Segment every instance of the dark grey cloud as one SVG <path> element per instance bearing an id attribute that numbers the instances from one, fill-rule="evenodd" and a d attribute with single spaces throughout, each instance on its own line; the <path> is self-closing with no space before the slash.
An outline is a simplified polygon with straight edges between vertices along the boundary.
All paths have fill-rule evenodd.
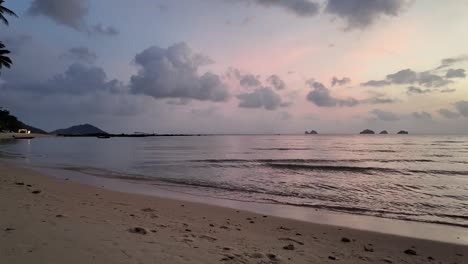
<path id="1" fill-rule="evenodd" d="M 391 82 L 386 80 L 371 80 L 361 84 L 363 86 L 368 86 L 379 87 L 386 86 L 390 84 L 391 84 Z"/>
<path id="2" fill-rule="evenodd" d="M 338 77 L 333 77 L 331 82 L 331 86 L 339 85 L 340 86 L 348 84 L 351 82 L 351 79 L 347 77 L 343 77 L 342 79 L 336 78 Z"/>
<path id="3" fill-rule="evenodd" d="M 136 94 L 142 94 L 150 96 L 156 99 L 173 98 L 183 98 L 207 101 L 219 102 L 228 100 L 230 96 L 227 85 L 223 83 L 218 75 L 208 72 L 201 75 L 198 74 L 198 69 L 202 66 L 212 62 L 209 58 L 203 55 L 194 53 L 191 50 L 185 43 L 179 43 L 166 48 L 162 48 L 155 46 L 146 49 L 135 56 L 135 62 L 140 68 L 136 75 L 131 76 L 130 83 L 131 91 Z"/>
<path id="4" fill-rule="evenodd" d="M 84 31 L 86 28 L 86 24 L 84 18 L 88 14 L 89 4 L 87 0 L 33 0 L 30 7 L 28 11 L 30 15 L 40 15 L 48 17 L 57 23 L 67 26 L 79 31 Z"/>
<path id="5" fill-rule="evenodd" d="M 112 26 L 103 26 L 102 24 L 98 24 L 94 26 L 93 26 L 91 30 L 91 33 L 105 36 L 115 36 L 119 34 L 120 33 L 119 30 Z"/>
<path id="6" fill-rule="evenodd" d="M 62 74 L 57 75 L 48 81 L 42 84 L 43 89 L 42 89 L 41 93 L 47 92 L 52 93 L 62 93 L 77 94 L 94 93 L 98 91 L 117 92 L 121 90 L 121 84 L 116 80 L 107 81 L 107 77 L 105 72 L 101 67 L 88 66 L 78 63 L 73 64 Z"/>
<path id="7" fill-rule="evenodd" d="M 452 83 L 452 81 L 445 78 L 429 72 L 423 72 L 419 74 L 418 83 L 421 85 L 428 87 L 441 87 L 446 85 Z"/>
<path id="8" fill-rule="evenodd" d="M 418 74 L 410 69 L 405 69 L 397 72 L 396 73 L 387 75 L 386 79 L 391 83 L 396 84 L 411 84 L 417 81 L 418 79 Z"/>
<path id="9" fill-rule="evenodd" d="M 399 102 L 399 100 L 398 99 L 390 98 L 380 96 L 377 96 L 373 97 L 361 100 L 358 102 L 365 104 L 375 104 L 373 105 L 380 104 L 389 104 Z"/>
<path id="10" fill-rule="evenodd" d="M 451 93 L 456 91 L 456 89 L 446 88 L 439 91 L 442 93 Z"/>
<path id="11" fill-rule="evenodd" d="M 274 7 L 281 8 L 290 12 L 298 16 L 305 17 L 314 16 L 318 14 L 320 7 L 317 3 L 307 0 L 233 0 L 238 1 L 254 3 L 262 6 L 269 7 Z"/>
<path id="12" fill-rule="evenodd" d="M 277 90 L 281 90 L 286 89 L 286 85 L 285 83 L 278 75 L 274 74 L 274 75 L 269 76 L 266 81 L 275 89 Z"/>
<path id="13" fill-rule="evenodd" d="M 118 80 L 108 80 L 105 72 L 101 67 L 89 66 L 79 63 L 74 63 L 67 68 L 65 72 L 54 76 L 46 81 L 37 83 L 15 81 L 4 84 L 2 88 L 6 90 L 11 90 L 15 91 L 26 92 L 40 96 L 49 96 L 53 94 L 60 94 L 77 95 L 90 94 L 100 92 L 118 93 L 124 89 L 123 85 Z"/>
<path id="14" fill-rule="evenodd" d="M 465 117 L 468 117 L 468 101 L 462 100 L 460 101 L 459 101 L 454 104 L 455 106 L 455 107 L 460 114 Z"/>
<path id="15" fill-rule="evenodd" d="M 257 87 L 261 85 L 261 83 L 258 76 L 256 76 L 252 74 L 247 74 L 242 76 L 241 75 L 239 82 L 241 86 L 246 87 Z"/>
<path id="16" fill-rule="evenodd" d="M 409 86 L 408 88 L 407 86 L 407 93 L 408 95 L 421 94 L 431 93 L 434 90 L 426 89 L 422 89 L 418 87 L 413 86 Z"/>
<path id="17" fill-rule="evenodd" d="M 465 70 L 463 69 L 449 69 L 447 72 L 445 77 L 448 78 L 464 78 L 466 77 Z"/>
<path id="18" fill-rule="evenodd" d="M 28 14 L 35 16 L 44 16 L 49 18 L 58 24 L 66 26 L 81 32 L 86 32 L 92 35 L 114 36 L 119 34 L 119 32 L 115 27 L 109 26 L 103 26 L 101 23 L 91 27 L 87 25 L 85 19 L 89 11 L 89 0 L 33 0 L 28 10 Z"/>
<path id="19" fill-rule="evenodd" d="M 19 34 L 21 35 L 8 36 L 3 38 L 3 42 L 11 52 L 13 54 L 17 54 L 20 52 L 24 45 L 25 45 L 32 42 L 32 37 L 31 35 L 23 34 Z"/>
<path id="20" fill-rule="evenodd" d="M 390 85 L 392 84 L 396 85 L 400 85 L 409 84 L 407 85 L 417 84 L 422 85 L 426 87 L 440 87 L 452 83 L 452 81 L 445 78 L 436 74 L 432 73 L 428 71 L 422 72 L 416 72 L 410 69 L 404 69 L 395 73 L 387 75 L 385 80 L 373 80 L 360 84 L 363 86 L 373 86 L 378 87 Z"/>
<path id="21" fill-rule="evenodd" d="M 333 97 L 330 92 L 328 88 L 327 88 L 321 83 L 311 79 L 306 82 L 313 90 L 307 94 L 307 100 L 311 102 L 320 107 L 335 107 L 337 106 L 342 107 L 346 106 L 351 107 L 355 106 L 359 104 L 359 100 L 352 98 L 342 99 Z"/>
<path id="22" fill-rule="evenodd" d="M 90 50 L 86 47 L 81 46 L 79 47 L 74 47 L 69 49 L 68 51 L 61 55 L 61 58 L 69 59 L 74 61 L 83 62 L 87 63 L 92 64 L 97 60 L 98 56 L 94 52 Z"/>
<path id="23" fill-rule="evenodd" d="M 267 110 L 275 110 L 279 108 L 284 106 L 281 96 L 275 92 L 272 88 L 268 87 L 260 87 L 251 92 L 237 95 L 237 97 L 240 101 L 239 103 L 239 107 L 244 108 L 263 108 Z"/>
<path id="24" fill-rule="evenodd" d="M 310 79 L 305 83 L 313 89 L 307 96 L 307 100 L 311 102 L 320 107 L 352 107 L 356 106 L 360 104 L 388 104 L 398 102 L 398 99 L 386 98 L 384 94 L 374 94 L 372 97 L 359 100 L 351 97 L 343 99 L 332 96 L 330 90 L 326 86 L 321 83 L 314 80 L 315 79 Z"/>
<path id="25" fill-rule="evenodd" d="M 448 119 L 455 119 L 460 117 L 460 114 L 456 112 L 452 111 L 448 109 L 439 109 L 438 112 L 440 115 Z"/>
<path id="26" fill-rule="evenodd" d="M 328 13 L 342 19 L 346 22 L 348 30 L 360 28 L 361 29 L 368 27 L 383 16 L 398 16 L 403 11 L 407 1 L 405 0 L 328 0 L 325 10 Z"/>
<path id="27" fill-rule="evenodd" d="M 421 120 L 430 120 L 432 119 L 432 115 L 430 113 L 422 111 L 423 112 L 413 112 L 412 115 L 413 118 Z"/>
<path id="28" fill-rule="evenodd" d="M 441 63 L 439 67 L 436 68 L 439 69 L 451 66 L 455 64 L 463 62 L 468 61 L 468 55 L 460 55 L 460 56 L 448 58 L 445 58 L 441 60 Z"/>
<path id="29" fill-rule="evenodd" d="M 384 111 L 379 109 L 375 109 L 370 112 L 375 117 L 380 120 L 385 121 L 395 121 L 400 120 L 400 117 L 392 112 Z"/>

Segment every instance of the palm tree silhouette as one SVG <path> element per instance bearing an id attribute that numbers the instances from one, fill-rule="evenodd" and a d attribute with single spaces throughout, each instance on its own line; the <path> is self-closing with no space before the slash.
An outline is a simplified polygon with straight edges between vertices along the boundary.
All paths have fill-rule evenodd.
<path id="1" fill-rule="evenodd" d="M 0 0 L 0 19 L 4 24 L 8 25 L 9 23 L 4 14 L 12 16 L 17 17 L 16 13 L 9 9 L 3 6 L 4 2 L 5 2 L 4 0 Z"/>
<path id="2" fill-rule="evenodd" d="M 11 59 L 7 56 L 4 55 L 11 53 L 10 52 L 10 51 L 6 49 L 4 44 L 0 42 L 0 69 L 3 67 L 10 68 L 12 63 Z"/>
<path id="3" fill-rule="evenodd" d="M 7 56 L 5 55 L 10 54 L 10 51 L 6 49 L 4 44 L 0 41 L 0 69 L 4 67 L 9 68 L 10 68 L 12 64 L 12 60 Z M 0 0 L 0 19 L 5 25 L 9 24 L 7 18 L 6 20 L 5 14 L 8 15 L 17 17 L 16 13 L 15 13 L 11 10 L 3 6 L 3 5 L 5 1 L 4 0 Z"/>

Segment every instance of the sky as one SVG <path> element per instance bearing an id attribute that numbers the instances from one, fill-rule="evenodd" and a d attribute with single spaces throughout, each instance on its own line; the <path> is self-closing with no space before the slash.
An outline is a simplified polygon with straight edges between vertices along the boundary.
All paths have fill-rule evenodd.
<path id="1" fill-rule="evenodd" d="M 392 133 L 407 129 L 410 133 L 468 134 L 468 81 L 466 77 L 468 66 L 468 15 L 468 0 L 209 0 L 15 0 L 6 0 L 4 5 L 17 13 L 19 18 L 8 17 L 10 26 L 0 25 L 0 39 L 12 52 L 13 65 L 11 69 L 2 68 L 0 76 L 0 104 L 25 122 L 48 131 L 88 122 L 108 132 L 204 133 L 302 133 L 306 130 L 315 130 L 321 133 L 357 133 L 367 127 L 376 131 L 387 130 Z"/>

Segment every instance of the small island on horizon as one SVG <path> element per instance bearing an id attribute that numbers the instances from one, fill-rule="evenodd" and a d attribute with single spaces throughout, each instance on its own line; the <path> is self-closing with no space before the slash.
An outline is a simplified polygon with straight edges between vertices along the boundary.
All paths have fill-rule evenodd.
<path id="1" fill-rule="evenodd" d="M 376 134 L 375 131 L 368 129 L 366 129 L 362 131 L 358 134 L 364 135 L 365 134 Z M 403 135 L 406 134 L 409 134 L 409 132 L 404 130 L 402 130 L 395 134 Z M 386 135 L 390 133 L 386 130 L 384 130 L 379 133 L 381 135 Z"/>

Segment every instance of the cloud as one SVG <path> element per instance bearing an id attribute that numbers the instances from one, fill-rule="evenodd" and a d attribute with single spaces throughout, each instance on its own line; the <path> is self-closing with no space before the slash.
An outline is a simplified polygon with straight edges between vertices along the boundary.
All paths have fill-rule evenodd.
<path id="1" fill-rule="evenodd" d="M 44 89 L 51 93 L 61 93 L 78 94 L 93 93 L 98 91 L 117 92 L 121 90 L 120 83 L 116 80 L 107 81 L 107 76 L 103 69 L 99 67 L 89 67 L 79 63 L 74 63 L 64 73 L 55 76 L 47 82 L 43 84 Z"/>
<path id="2" fill-rule="evenodd" d="M 285 82 L 277 75 L 275 74 L 268 77 L 266 81 L 271 85 L 277 90 L 281 90 L 286 89 L 286 85 Z"/>
<path id="3" fill-rule="evenodd" d="M 308 0 L 237 0 L 235 1 L 251 2 L 266 7 L 274 7 L 281 8 L 291 13 L 301 17 L 308 17 L 317 15 L 320 9 L 319 4 Z"/>
<path id="4" fill-rule="evenodd" d="M 468 117 L 468 101 L 467 101 L 462 100 L 455 103 L 455 107 L 460 114 L 465 117 Z"/>
<path id="5" fill-rule="evenodd" d="M 12 54 L 18 54 L 21 50 L 23 46 L 31 42 L 32 42 L 32 36 L 30 35 L 25 34 L 21 34 L 19 35 L 11 36 L 7 36 L 7 37 L 3 39 L 3 43 L 7 46 L 8 50 L 10 50 Z"/>
<path id="6" fill-rule="evenodd" d="M 466 77 L 465 70 L 463 69 L 449 69 L 447 72 L 445 77 L 448 78 L 464 78 Z"/>
<path id="7" fill-rule="evenodd" d="M 87 0 L 66 0 L 68 1 L 60 0 L 33 0 L 30 7 L 28 11 L 30 15 L 42 15 L 48 17 L 57 23 L 67 26 L 79 31 L 82 31 L 86 29 L 86 24 L 84 20 L 85 16 L 88 14 L 89 4 Z"/>
<path id="8" fill-rule="evenodd" d="M 71 59 L 69 60 L 79 61 L 91 64 L 93 64 L 97 59 L 98 58 L 96 54 L 88 49 L 89 48 L 81 46 L 79 47 L 75 47 L 71 48 L 65 53 L 61 55 L 62 58 Z"/>
<path id="9" fill-rule="evenodd" d="M 377 109 L 375 109 L 370 112 L 370 113 L 374 115 L 377 119 L 384 121 L 396 121 L 400 119 L 401 118 L 397 115 L 391 112 L 381 110 Z"/>
<path id="10" fill-rule="evenodd" d="M 412 115 L 415 119 L 424 120 L 430 120 L 432 119 L 432 115 L 430 113 L 426 112 L 422 111 L 424 112 L 413 112 Z"/>
<path id="11" fill-rule="evenodd" d="M 257 87 L 261 85 L 261 83 L 259 79 L 258 80 L 258 76 L 254 76 L 253 74 L 247 74 L 242 76 L 241 75 L 239 82 L 241 86 L 246 87 Z"/>
<path id="12" fill-rule="evenodd" d="M 389 104 L 399 102 L 399 100 L 397 99 L 383 97 L 379 96 L 377 96 L 369 98 L 361 100 L 360 99 L 360 103 L 367 104 Z"/>
<path id="13" fill-rule="evenodd" d="M 456 89 L 445 88 L 445 89 L 439 91 L 442 93 L 451 93 L 456 91 Z"/>
<path id="14" fill-rule="evenodd" d="M 444 79 L 443 77 L 433 74 L 429 72 L 423 72 L 419 74 L 418 83 L 427 87 L 439 87 L 444 86 L 451 83 L 453 82 L 450 80 Z"/>
<path id="15" fill-rule="evenodd" d="M 331 82 L 331 86 L 339 85 L 340 86 L 348 84 L 351 82 L 351 79 L 347 77 L 343 77 L 342 79 L 336 78 L 338 77 L 333 77 Z"/>
<path id="16" fill-rule="evenodd" d="M 413 86 L 409 86 L 408 88 L 407 86 L 407 93 L 408 95 L 421 94 L 431 93 L 433 91 L 429 89 L 422 89 L 418 87 Z"/>
<path id="17" fill-rule="evenodd" d="M 120 33 L 116 28 L 109 26 L 105 27 L 101 23 L 91 27 L 87 25 L 85 19 L 89 12 L 89 0 L 33 0 L 28 10 L 28 14 L 35 16 L 44 16 L 49 18 L 58 24 L 66 26 L 81 32 L 86 32 L 90 34 L 109 36 L 114 36 Z"/>
<path id="18" fill-rule="evenodd" d="M 439 69 L 451 66 L 455 64 L 460 63 L 466 61 L 468 61 L 468 55 L 460 55 L 460 56 L 448 58 L 445 58 L 441 60 L 441 63 L 439 67 L 436 68 Z"/>
<path id="19" fill-rule="evenodd" d="M 387 75 L 385 80 L 373 80 L 360 84 L 363 86 L 372 86 L 379 87 L 388 85 L 393 84 L 395 85 L 416 84 L 422 85 L 428 87 L 440 87 L 452 83 L 452 81 L 438 75 L 432 73 L 428 71 L 422 72 L 416 72 L 410 69 L 404 69 L 395 73 Z"/>
<path id="20" fill-rule="evenodd" d="M 91 32 L 92 34 L 96 34 L 106 36 L 115 36 L 119 34 L 120 33 L 119 30 L 112 26 L 108 26 L 106 27 L 101 24 L 98 24 L 93 27 L 92 26 Z"/>
<path id="21" fill-rule="evenodd" d="M 385 86 L 391 84 L 391 82 L 386 80 L 371 80 L 367 82 L 360 84 L 363 86 L 369 86 L 380 87 Z"/>
<path id="22" fill-rule="evenodd" d="M 381 16 L 398 16 L 400 12 L 402 12 L 407 2 L 406 0 L 328 0 L 327 4 L 325 8 L 325 12 L 340 18 L 344 20 L 347 25 L 346 30 L 356 29 L 363 29 L 369 26 L 378 20 Z"/>
<path id="23" fill-rule="evenodd" d="M 333 97 L 330 93 L 329 89 L 327 88 L 321 83 L 311 79 L 306 82 L 313 90 L 307 94 L 307 100 L 311 102 L 320 107 L 334 107 L 338 106 L 342 107 L 345 106 L 350 107 L 358 105 L 359 101 L 353 98 L 341 99 Z"/>
<path id="24" fill-rule="evenodd" d="M 13 90 L 35 94 L 41 96 L 48 96 L 54 94 L 62 94 L 77 95 L 90 94 L 100 92 L 118 93 L 123 90 L 123 86 L 118 80 L 112 80 L 108 81 L 105 71 L 99 67 L 89 66 L 79 63 L 74 63 L 67 68 L 65 72 L 54 76 L 46 81 L 37 83 L 15 81 L 4 84 L 2 88 L 6 90 Z"/>
<path id="25" fill-rule="evenodd" d="M 343 99 L 341 98 L 337 98 L 331 95 L 330 90 L 326 86 L 321 83 L 314 80 L 315 79 L 310 79 L 305 83 L 309 86 L 314 89 L 307 94 L 307 100 L 311 102 L 320 107 L 352 107 L 356 106 L 360 104 L 383 104 L 394 103 L 398 101 L 398 100 L 390 98 L 386 98 L 383 94 L 377 94 L 369 98 L 359 100 L 351 97 Z"/>
<path id="26" fill-rule="evenodd" d="M 239 107 L 246 108 L 263 108 L 267 110 L 275 110 L 280 107 L 284 106 L 280 95 L 275 92 L 272 88 L 268 87 L 260 87 L 249 93 L 245 93 L 237 95 L 237 97 L 240 101 L 239 103 Z"/>
<path id="27" fill-rule="evenodd" d="M 397 72 L 396 73 L 387 75 L 386 79 L 391 83 L 394 84 L 411 84 L 417 81 L 418 79 L 417 75 L 418 76 L 416 72 L 409 69 L 405 69 Z"/>
<path id="28" fill-rule="evenodd" d="M 438 112 L 440 115 L 448 119 L 455 119 L 460 117 L 460 114 L 457 113 L 449 110 L 447 109 L 439 109 Z"/>
<path id="29" fill-rule="evenodd" d="M 212 63 L 212 60 L 205 56 L 200 54 L 193 53 L 189 47 L 184 43 L 179 43 L 166 48 L 162 48 L 155 46 L 150 47 L 135 56 L 135 62 L 140 68 L 136 75 L 131 76 L 130 83 L 131 91 L 136 94 L 144 94 L 152 97 L 156 99 L 173 98 L 183 98 L 207 101 L 219 102 L 228 100 L 230 96 L 228 88 L 221 80 L 219 76 L 209 72 L 199 75 L 198 71 L 201 66 Z"/>

